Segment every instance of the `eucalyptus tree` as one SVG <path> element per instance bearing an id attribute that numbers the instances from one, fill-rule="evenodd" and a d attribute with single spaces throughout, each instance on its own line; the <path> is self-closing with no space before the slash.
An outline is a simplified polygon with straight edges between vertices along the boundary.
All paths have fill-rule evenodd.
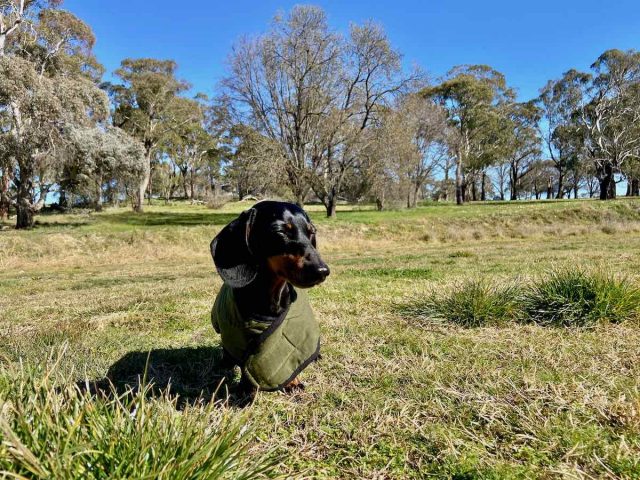
<path id="1" fill-rule="evenodd" d="M 510 199 L 515 201 L 518 197 L 520 184 L 525 176 L 529 174 L 535 161 L 541 155 L 541 140 L 539 136 L 537 127 L 540 120 L 541 112 L 534 102 L 510 104 L 506 109 L 507 115 L 505 153 L 509 168 Z"/>
<path id="2" fill-rule="evenodd" d="M 196 196 L 196 187 L 208 164 L 219 159 L 218 150 L 218 138 L 214 137 L 207 129 L 207 98 L 199 94 L 193 99 L 179 97 L 173 100 L 172 115 L 166 132 L 159 144 L 159 149 L 164 152 L 179 171 L 182 179 L 182 185 L 185 198 L 194 201 Z"/>
<path id="3" fill-rule="evenodd" d="M 575 167 L 575 163 L 579 161 L 579 155 L 583 142 L 583 135 L 574 117 L 583 104 L 591 77 L 587 74 L 572 69 L 566 72 L 561 79 L 548 82 L 540 91 L 540 95 L 536 101 L 541 107 L 542 115 L 539 127 L 545 148 L 557 172 L 557 189 L 556 198 L 563 198 L 565 193 L 565 180 L 568 172 Z"/>
<path id="4" fill-rule="evenodd" d="M 185 82 L 176 78 L 177 64 L 171 60 L 160 60 L 148 58 L 123 60 L 119 69 L 115 73 L 123 82 L 117 85 L 107 85 L 116 108 L 113 114 L 114 125 L 122 128 L 142 143 L 145 151 L 145 162 L 144 171 L 138 186 L 133 209 L 142 213 L 145 194 L 149 185 L 153 160 L 158 153 L 158 146 L 169 132 L 176 127 L 175 119 L 180 109 L 181 102 L 179 94 L 188 89 L 189 85 Z"/>
<path id="5" fill-rule="evenodd" d="M 0 134 L 0 161 L 6 172 L 11 171 L 9 176 L 16 198 L 11 200 L 17 211 L 17 228 L 29 228 L 34 224 L 34 215 L 43 207 L 47 195 L 56 183 L 56 176 L 65 161 L 64 146 L 69 142 L 69 132 L 78 127 L 88 127 L 106 119 L 109 112 L 108 99 L 94 82 L 99 68 L 91 51 L 95 40 L 89 27 L 70 13 L 54 8 L 62 2 L 26 2 L 19 2 L 19 8 L 15 9 L 16 2 L 3 2 L 0 6 L 5 37 L 2 43 L 4 49 L 0 59 L 0 109 L 3 113 L 3 121 L 7 126 Z M 7 18 L 18 18 L 14 15 L 20 16 L 13 24 L 15 28 L 7 28 Z"/>
<path id="6" fill-rule="evenodd" d="M 138 180 L 144 171 L 144 151 L 141 144 L 119 128 L 91 126 L 83 128 L 73 128 L 70 133 L 70 139 L 66 154 L 65 170 L 68 176 L 62 180 L 74 185 L 75 189 L 86 189 L 92 198 L 95 209 L 99 212 L 103 207 L 103 192 L 105 184 L 116 179 L 124 183 Z"/>
<path id="7" fill-rule="evenodd" d="M 246 195 L 260 196 L 270 194 L 283 194 L 282 174 L 286 168 L 286 161 L 284 151 L 280 143 L 262 134 L 251 126 L 239 124 L 231 128 L 226 138 L 227 155 L 224 169 L 226 178 L 233 183 L 238 199 L 242 200 Z"/>
<path id="8" fill-rule="evenodd" d="M 565 73 L 561 79 L 549 82 L 541 92 L 540 101 L 544 109 L 547 129 L 545 139 L 547 147 L 559 173 L 558 197 L 562 196 L 564 188 L 563 182 L 566 171 L 576 168 L 575 162 L 581 159 L 590 163 L 599 182 L 600 200 L 614 198 L 616 194 L 616 174 L 629 170 L 627 164 L 637 161 L 640 144 L 640 60 L 640 52 L 634 51 L 607 50 L 592 65 L 593 74 L 571 70 Z"/>
<path id="9" fill-rule="evenodd" d="M 467 183 L 465 179 L 466 169 L 472 173 L 482 170 L 492 163 L 502 153 L 498 150 L 503 147 L 503 130 L 504 106 L 512 102 L 515 96 L 513 91 L 507 86 L 504 76 L 499 72 L 485 65 L 465 65 L 455 67 L 449 72 L 446 79 L 438 85 L 423 89 L 422 95 L 436 100 L 447 110 L 450 126 L 457 132 L 451 145 L 456 158 L 456 204 L 464 203 Z"/>
<path id="10" fill-rule="evenodd" d="M 614 174 L 622 171 L 626 163 L 636 161 L 640 150 L 640 51 L 630 50 L 625 52 L 618 50 L 607 50 L 591 65 L 594 73 L 587 93 L 588 97 L 579 110 L 577 115 L 579 123 L 585 132 L 586 147 L 594 164 L 600 185 L 600 199 L 604 200 L 615 197 L 615 181 Z"/>

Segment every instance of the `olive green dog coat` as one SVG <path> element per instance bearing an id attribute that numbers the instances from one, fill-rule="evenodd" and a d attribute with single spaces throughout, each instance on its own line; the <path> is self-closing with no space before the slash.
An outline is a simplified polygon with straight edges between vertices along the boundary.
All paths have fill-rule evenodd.
<path id="1" fill-rule="evenodd" d="M 289 284 L 290 306 L 278 318 L 254 316 L 246 318 L 242 315 L 235 301 L 232 288 L 225 283 L 216 298 L 212 311 L 212 323 L 216 332 L 220 333 L 223 347 L 243 367 L 243 373 L 254 386 L 266 391 L 278 390 L 290 382 L 307 366 L 318 357 L 320 345 L 319 340 L 319 327 L 309 303 L 307 295 L 303 290 L 297 291 Z"/>

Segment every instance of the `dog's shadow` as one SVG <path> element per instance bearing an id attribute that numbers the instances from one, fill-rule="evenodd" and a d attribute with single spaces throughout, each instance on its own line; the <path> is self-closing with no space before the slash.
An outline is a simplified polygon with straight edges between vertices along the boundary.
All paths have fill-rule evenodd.
<path id="1" fill-rule="evenodd" d="M 136 351 L 127 353 L 109 368 L 105 378 L 94 380 L 77 382 L 81 389 L 88 389 L 94 394 L 111 396 L 115 394 L 119 395 L 138 391 L 145 386 L 147 396 L 158 397 L 168 395 L 177 398 L 176 408 L 203 402 L 220 401 L 224 404 L 237 407 L 245 407 L 253 401 L 253 394 L 247 391 L 237 379 L 238 375 L 233 364 L 227 361 L 221 346 L 211 347 L 207 346 L 172 349 L 156 349 L 149 351 Z"/>

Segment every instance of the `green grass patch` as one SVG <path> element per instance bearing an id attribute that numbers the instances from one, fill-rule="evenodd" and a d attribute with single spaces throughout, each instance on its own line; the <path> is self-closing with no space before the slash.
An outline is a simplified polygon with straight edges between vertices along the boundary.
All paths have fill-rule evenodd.
<path id="1" fill-rule="evenodd" d="M 354 270 L 350 272 L 351 275 L 359 277 L 383 278 L 398 279 L 430 279 L 434 277 L 433 269 L 428 268 L 373 268 L 367 269 Z"/>
<path id="2" fill-rule="evenodd" d="M 248 452 L 252 431 L 246 428 L 247 415 L 235 416 L 220 402 L 202 402 L 177 408 L 178 397 L 165 393 L 150 398 L 151 385 L 119 392 L 113 389 L 94 395 L 59 373 L 56 366 L 59 359 L 44 366 L 10 367 L 4 374 L 0 383 L 1 414 L 0 423 L 0 471 L 12 478 L 63 479 L 200 479 L 219 478 L 250 479 L 267 477 L 273 472 L 274 462 L 263 455 Z"/>
<path id="3" fill-rule="evenodd" d="M 541 325 L 565 327 L 582 327 L 591 326 L 602 322 L 615 324 L 638 319 L 640 312 L 640 290 L 625 279 L 617 279 L 607 274 L 579 269 L 565 269 L 551 272 L 526 289 L 522 298 L 522 307 L 527 319 Z"/>
<path id="4" fill-rule="evenodd" d="M 425 300 L 400 308 L 403 312 L 419 317 L 469 327 L 496 326 L 515 322 L 534 323 L 542 326 L 563 327 L 590 327 L 600 323 L 619 324 L 625 322 L 637 322 L 640 317 L 640 289 L 626 279 L 617 279 L 610 275 L 578 268 L 552 271 L 523 287 L 516 284 L 501 286 L 485 279 L 468 281 L 455 284 L 444 292 L 431 292 Z"/>
<path id="5" fill-rule="evenodd" d="M 520 312 L 518 302 L 520 291 L 515 287 L 500 287 L 488 281 L 478 280 L 473 280 L 462 283 L 454 284 L 447 292 L 441 293 L 432 292 L 425 300 L 416 304 L 406 307 L 407 311 L 415 315 L 454 324 L 465 327 L 477 327 L 503 325 L 516 319 Z"/>

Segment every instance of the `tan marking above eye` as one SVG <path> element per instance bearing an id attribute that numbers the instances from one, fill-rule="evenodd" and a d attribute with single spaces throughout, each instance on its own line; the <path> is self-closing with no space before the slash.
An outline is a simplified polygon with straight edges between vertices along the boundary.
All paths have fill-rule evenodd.
<path id="1" fill-rule="evenodd" d="M 291 223 L 287 223 L 286 222 L 285 227 L 288 230 L 292 230 L 293 228 L 293 224 Z"/>

